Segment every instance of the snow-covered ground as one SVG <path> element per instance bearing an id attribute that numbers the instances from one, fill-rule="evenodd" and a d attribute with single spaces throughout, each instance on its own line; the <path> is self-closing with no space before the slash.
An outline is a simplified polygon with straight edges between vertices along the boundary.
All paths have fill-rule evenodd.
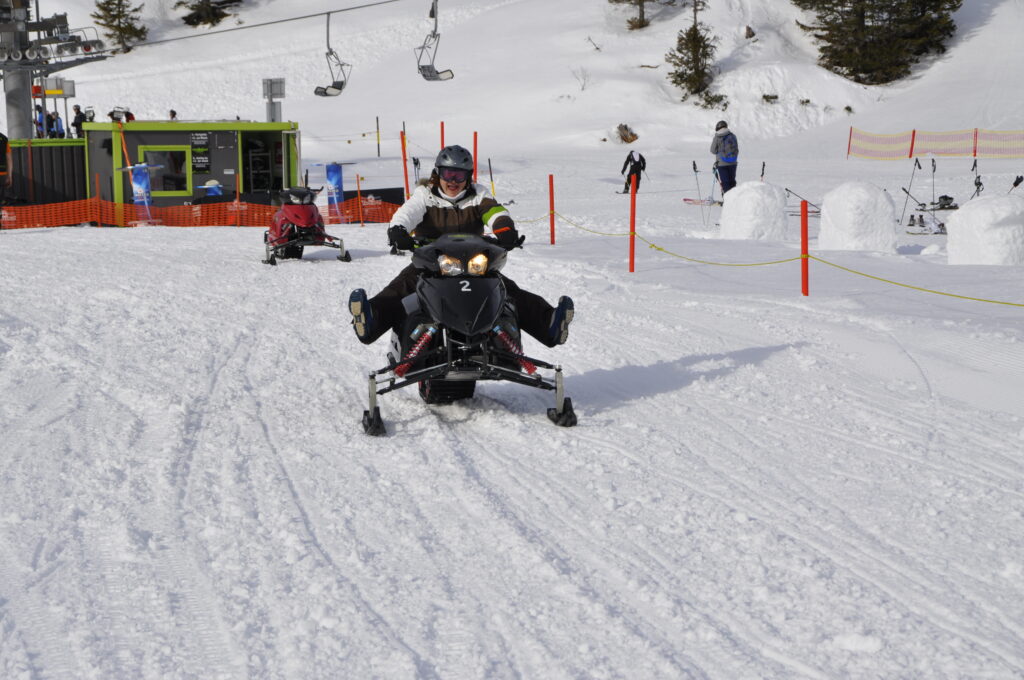
<path id="1" fill-rule="evenodd" d="M 281 24 L 271 45 L 257 29 L 146 48 L 74 73 L 83 104 L 130 105 L 143 118 L 175 108 L 186 118 L 260 117 L 259 77 L 285 74 L 290 84 L 284 112 L 302 124 L 306 161 L 354 160 L 381 184 L 401 184 L 397 141 L 346 137 L 386 113 L 389 130 L 406 121 L 414 147 L 430 163 L 442 118 L 451 144 L 481 132 L 481 157 L 493 159 L 496 190 L 528 238 L 505 273 L 551 300 L 570 293 L 578 310 L 567 345 L 549 350 L 527 339 L 527 352 L 562 365 L 580 425 L 558 429 L 543 416 L 551 395 L 515 385 L 485 384 L 469 402 L 428 407 L 409 389 L 380 398 L 390 436 L 376 440 L 361 433 L 367 371 L 384 365 L 383 342 L 365 348 L 352 335 L 342 303 L 353 286 L 379 290 L 404 263 L 388 253 L 381 225 L 333 227 L 355 256 L 350 264 L 310 248 L 306 260 L 266 267 L 259 229 L 77 228 L 0 232 L 0 678 L 1022 678 L 1024 673 L 1024 332 L 1024 303 L 1021 266 L 949 265 L 943 236 L 911 236 L 898 226 L 896 253 L 818 250 L 814 223 L 811 254 L 872 279 L 812 260 L 809 298 L 800 294 L 799 262 L 733 268 L 693 262 L 754 263 L 787 260 L 799 254 L 797 217 L 783 240 L 721 239 L 720 210 L 684 205 L 681 199 L 708 193 L 711 131 L 720 114 L 677 104 L 661 69 L 628 68 L 620 62 L 659 64 L 686 12 L 663 8 L 649 32 L 625 32 L 626 11 L 592 0 L 441 0 L 439 65 L 457 73 L 448 84 L 417 81 L 411 49 L 430 28 L 426 2 L 400 2 L 338 16 L 336 50 L 355 67 L 351 88 L 334 101 L 314 98 L 311 89 L 327 80 L 320 23 Z M 741 139 L 740 182 L 764 179 L 816 202 L 845 182 L 866 181 L 889 192 L 899 217 L 911 164 L 844 160 L 847 125 L 878 131 L 971 127 L 1020 128 L 1020 60 L 985 69 L 992 47 L 1024 29 L 1019 2 L 971 0 L 958 15 L 965 29 L 947 54 L 893 88 L 859 88 L 819 71 L 783 2 L 744 0 L 712 9 L 731 106 L 724 115 Z M 635 274 L 628 271 L 628 197 L 616 195 L 625 146 L 602 141 L 620 121 L 633 124 L 650 167 L 637 200 L 639 242 Z M 937 175 L 919 170 L 911 189 L 921 200 L 948 193 L 963 204 L 974 190 L 970 159 L 939 159 Z M 247 23 L 338 8 L 331 2 L 259 3 Z M 989 196 L 1007 192 L 1021 161 L 978 161 Z M 774 77 L 785 87 L 804 82 L 815 111 L 795 101 L 758 104 Z M 557 240 L 548 244 L 547 174 L 556 177 Z M 594 83 L 581 92 L 570 70 L 587 67 Z M 759 33 L 755 44 L 740 39 L 747 23 Z M 73 17 L 91 2 L 65 2 Z"/>

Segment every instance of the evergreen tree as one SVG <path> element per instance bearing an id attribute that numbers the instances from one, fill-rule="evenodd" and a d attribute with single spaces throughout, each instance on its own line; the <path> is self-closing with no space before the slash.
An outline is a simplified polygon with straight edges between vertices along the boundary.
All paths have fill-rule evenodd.
<path id="1" fill-rule="evenodd" d="M 623 4 L 636 5 L 638 10 L 637 16 L 627 20 L 627 24 L 630 30 L 638 29 L 648 26 L 650 22 L 646 17 L 645 6 L 646 2 L 653 2 L 664 5 L 675 5 L 676 0 L 608 0 L 609 3 L 616 4 Z M 684 3 L 689 0 L 683 0 Z"/>
<path id="2" fill-rule="evenodd" d="M 174 9 L 183 8 L 190 10 L 182 19 L 187 25 L 194 26 L 205 25 L 213 27 L 232 14 L 227 9 L 241 4 L 242 0 L 178 0 L 174 5 Z"/>
<path id="3" fill-rule="evenodd" d="M 894 81 L 909 75 L 911 67 L 926 54 L 945 51 L 945 41 L 956 32 L 951 14 L 960 7 L 962 0 L 904 0 L 898 3 L 887 0 L 792 0 L 796 6 L 815 13 L 816 22 L 808 26 L 799 24 L 819 41 L 819 63 L 829 70 L 862 84 L 880 84 Z"/>
<path id="4" fill-rule="evenodd" d="M 693 22 L 688 28 L 678 33 L 676 48 L 665 55 L 665 60 L 676 69 L 669 72 L 668 77 L 671 82 L 683 90 L 682 101 L 687 101 L 690 96 L 696 96 L 702 108 L 727 107 L 728 103 L 724 95 L 711 93 L 710 86 L 714 77 L 712 65 L 716 47 L 717 39 L 711 35 L 706 25 L 699 22 L 698 11 L 705 8 L 704 0 L 693 0 Z"/>
<path id="5" fill-rule="evenodd" d="M 125 53 L 130 51 L 133 44 L 145 40 L 148 34 L 148 29 L 139 23 L 139 15 L 143 7 L 144 2 L 132 8 L 127 0 L 96 0 L 96 11 L 90 15 L 97 25 L 104 29 L 104 33 L 109 40 L 118 46 L 118 50 Z"/>

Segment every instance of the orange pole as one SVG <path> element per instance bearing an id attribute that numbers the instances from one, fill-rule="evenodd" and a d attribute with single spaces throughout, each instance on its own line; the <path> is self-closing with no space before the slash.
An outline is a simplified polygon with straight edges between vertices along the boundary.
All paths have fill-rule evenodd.
<path id="1" fill-rule="evenodd" d="M 848 138 L 848 148 L 846 156 L 848 160 L 852 146 L 852 131 L 853 129 L 851 125 L 850 128 Z"/>
<path id="2" fill-rule="evenodd" d="M 27 177 L 29 192 L 29 200 L 33 202 L 35 201 L 34 193 L 33 166 L 32 141 L 30 138 L 27 142 Z M 10 172 L 13 170 L 9 168 L 8 171 Z"/>
<path id="3" fill-rule="evenodd" d="M 478 152 L 477 150 L 478 146 L 478 134 L 475 130 L 473 133 L 473 181 L 475 184 L 478 180 L 478 166 L 477 162 Z"/>
<path id="4" fill-rule="evenodd" d="M 808 202 L 804 199 L 801 203 L 801 264 L 802 296 L 809 296 L 809 270 L 808 225 L 809 219 Z"/>
<path id="5" fill-rule="evenodd" d="M 914 153 L 916 141 L 916 129 L 913 129 L 911 138 L 910 147 L 908 158 L 914 158 Z"/>
<path id="6" fill-rule="evenodd" d="M 444 121 L 440 121 L 440 134 L 441 148 L 444 148 L 445 144 L 445 126 Z"/>
<path id="7" fill-rule="evenodd" d="M 635 271 L 635 229 L 636 206 L 637 174 L 631 175 L 630 204 L 630 230 L 629 253 L 629 272 L 632 273 Z"/>
<path id="8" fill-rule="evenodd" d="M 236 188 L 235 190 L 236 194 L 234 203 L 235 215 L 234 220 L 236 226 L 241 227 L 241 211 L 240 188 L 237 176 L 235 179 Z"/>
<path id="9" fill-rule="evenodd" d="M 554 188 L 554 183 L 553 174 L 549 174 L 549 194 L 550 214 L 549 212 L 550 220 L 550 244 L 555 246 L 555 211 Z"/>
<path id="10" fill-rule="evenodd" d="M 405 132 L 403 129 L 400 133 L 404 184 L 406 199 L 411 197 L 408 173 L 407 158 L 407 142 Z"/>
<path id="11" fill-rule="evenodd" d="M 363 216 L 361 193 L 361 188 L 360 177 L 357 172 L 356 176 L 357 182 L 357 205 L 359 220 L 362 227 L 365 227 Z"/>

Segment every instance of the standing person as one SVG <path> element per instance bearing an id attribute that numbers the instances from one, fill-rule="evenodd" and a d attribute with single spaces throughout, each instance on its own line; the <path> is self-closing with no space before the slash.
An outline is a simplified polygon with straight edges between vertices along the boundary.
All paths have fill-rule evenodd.
<path id="1" fill-rule="evenodd" d="M 58 111 L 53 112 L 54 133 L 54 137 L 62 139 L 66 136 L 66 132 L 63 121 Z"/>
<path id="2" fill-rule="evenodd" d="M 631 186 L 631 180 L 634 175 L 636 178 L 636 190 L 639 191 L 641 172 L 645 170 L 646 166 L 645 158 L 637 150 L 631 150 L 627 156 L 621 169 L 620 174 L 625 175 L 625 184 L 622 193 L 629 193 Z"/>
<path id="3" fill-rule="evenodd" d="M 49 138 L 54 138 L 55 136 L 54 118 L 52 112 L 45 112 L 44 117 L 44 137 Z"/>
<path id="4" fill-rule="evenodd" d="M 738 141 L 735 135 L 729 130 L 727 122 L 723 120 L 716 124 L 715 132 L 709 152 L 716 155 L 715 167 L 717 171 L 721 185 L 723 195 L 736 186 L 736 174 L 738 158 Z"/>
<path id="5" fill-rule="evenodd" d="M 519 237 L 509 212 L 491 196 L 483 185 L 472 183 L 473 159 L 469 150 L 457 145 L 444 147 L 438 156 L 428 184 L 416 188 L 412 195 L 393 216 L 388 232 L 389 241 L 402 250 L 412 250 L 415 246 L 414 238 L 435 239 L 445 234 L 470 234 L 483 235 L 485 227 L 490 228 L 500 245 L 509 250 L 521 245 L 525 237 Z M 419 271 L 410 263 L 377 295 L 368 300 L 364 288 L 353 289 L 349 299 L 349 307 L 355 332 L 362 344 L 371 344 L 388 330 L 401 328 L 406 316 L 402 299 L 415 291 Z M 557 307 L 553 307 L 540 296 L 522 289 L 506 276 L 500 274 L 510 299 L 515 303 L 520 328 L 550 348 L 565 343 L 574 313 L 573 301 L 567 296 L 560 297 Z"/>
<path id="6" fill-rule="evenodd" d="M 86 119 L 85 115 L 81 110 L 80 106 L 77 104 L 73 106 L 73 112 L 74 114 L 71 125 L 76 138 L 81 138 L 84 136 L 83 129 L 83 125 Z"/>
<path id="7" fill-rule="evenodd" d="M 37 138 L 43 138 L 46 136 L 45 117 L 42 106 L 38 104 L 35 107 L 35 112 L 33 121 L 35 129 L 35 134 Z"/>
<path id="8" fill-rule="evenodd" d="M 13 180 L 13 172 L 11 151 L 8 138 L 4 133 L 0 133 L 0 205 L 6 204 L 6 198 L 7 190 L 11 187 Z"/>

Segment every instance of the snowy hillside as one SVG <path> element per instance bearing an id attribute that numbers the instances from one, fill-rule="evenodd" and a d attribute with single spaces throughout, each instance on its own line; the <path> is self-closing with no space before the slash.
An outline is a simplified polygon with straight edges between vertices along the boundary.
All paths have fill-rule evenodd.
<path id="1" fill-rule="evenodd" d="M 0 678 L 219 678 L 714 678 L 1022 678 L 1024 669 L 1024 292 L 1021 266 L 948 266 L 944 237 L 899 234 L 896 254 L 812 250 L 816 256 L 874 279 L 812 261 L 810 297 L 800 295 L 799 264 L 716 266 L 789 260 L 799 253 L 796 217 L 782 242 L 719 239 L 719 207 L 704 211 L 681 200 L 709 192 L 713 113 L 676 102 L 662 58 L 687 17 L 680 9 L 660 8 L 646 32 L 625 31 L 626 11 L 595 0 L 441 0 L 439 65 L 456 71 L 450 83 L 426 83 L 417 75 L 412 50 L 430 29 L 427 0 L 401 1 L 335 17 L 331 42 L 354 70 L 350 88 L 334 100 L 311 95 L 327 78 L 321 19 L 156 45 L 73 72 L 83 105 L 128 105 L 141 117 L 262 118 L 261 78 L 286 76 L 285 116 L 302 125 L 305 161 L 347 160 L 379 183 L 401 184 L 397 132 L 405 121 L 414 152 L 430 164 L 444 119 L 448 143 L 467 143 L 479 131 L 481 160 L 492 158 L 496 191 L 528 238 L 504 272 L 549 300 L 572 294 L 578 311 L 566 345 L 550 350 L 527 338 L 526 351 L 562 366 L 580 420 L 577 428 L 555 428 L 544 415 L 551 396 L 507 383 L 481 385 L 473 400 L 429 407 L 411 389 L 380 397 L 389 437 L 367 438 L 360 427 L 368 370 L 384 366 L 384 345 L 359 345 L 342 304 L 353 287 L 379 291 L 406 261 L 388 254 L 382 225 L 331 227 L 354 254 L 349 264 L 311 247 L 304 260 L 264 266 L 260 229 L 70 228 L 0 233 Z M 844 160 L 848 125 L 877 130 L 1021 127 L 1020 59 L 990 67 L 991 52 L 1024 31 L 1024 10 L 1016 0 L 968 0 L 957 17 L 963 28 L 949 51 L 897 86 L 864 89 L 819 70 L 787 4 L 773 0 L 729 0 L 707 15 L 721 39 L 721 82 L 732 103 L 724 115 L 741 139 L 739 181 L 765 180 L 816 201 L 848 180 L 870 181 L 901 202 L 911 164 Z M 605 140 L 622 121 L 636 128 L 649 165 L 638 199 L 639 246 L 634 274 L 627 272 L 628 198 L 617 194 L 625 145 Z M 963 203 L 974 188 L 969 158 L 918 171 L 911 189 L 925 199 L 947 192 Z M 261 2 L 245 15 L 246 24 L 340 8 L 333 1 Z M 979 161 L 988 196 L 1006 194 L 1023 161 Z M 146 2 L 154 40 L 190 32 L 174 25 L 171 3 Z M 557 245 L 549 245 L 547 175 L 556 176 Z M 66 0 L 73 24 L 84 24 L 91 1 Z M 378 115 L 386 132 L 380 160 L 369 131 Z M 582 67 L 592 78 L 583 91 L 572 71 Z"/>

